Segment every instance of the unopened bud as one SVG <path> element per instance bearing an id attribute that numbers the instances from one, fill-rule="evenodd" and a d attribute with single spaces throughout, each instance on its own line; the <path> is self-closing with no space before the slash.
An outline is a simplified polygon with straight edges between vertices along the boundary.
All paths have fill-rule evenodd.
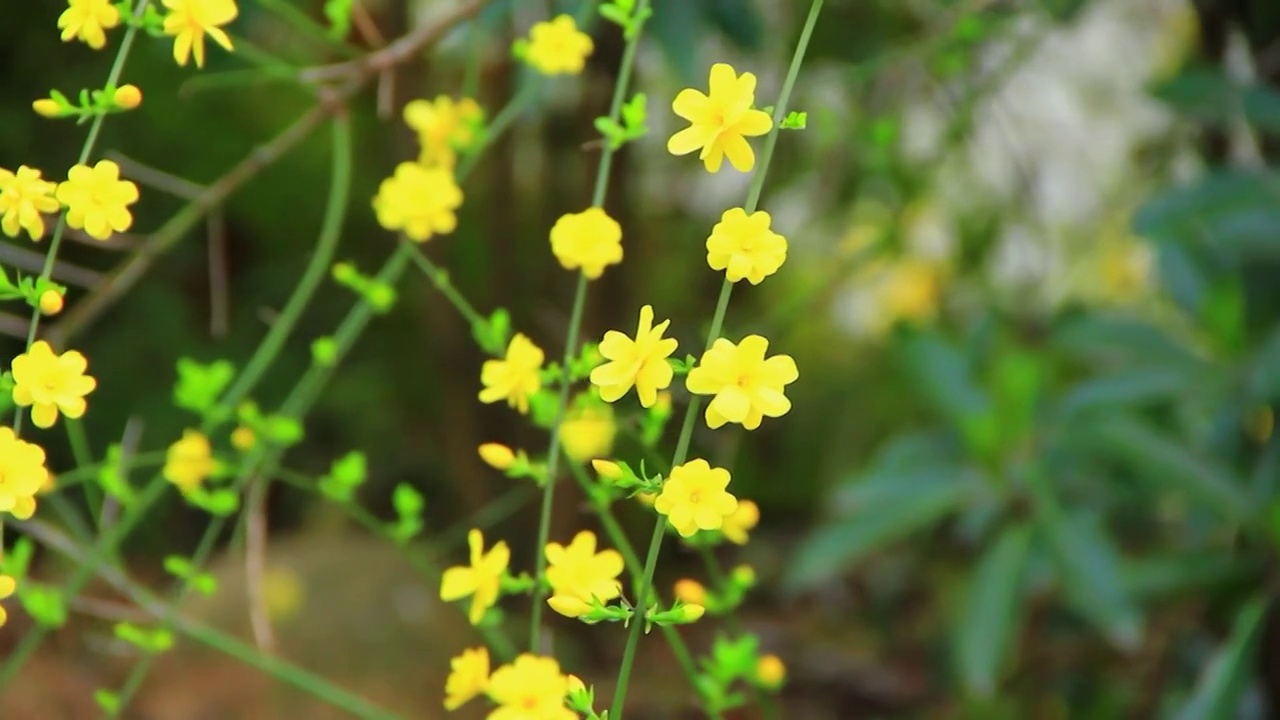
<path id="1" fill-rule="evenodd" d="M 564 616 L 572 618 L 577 618 L 591 611 L 591 605 L 576 597 L 567 595 L 555 595 L 547 599 L 548 605 L 556 612 Z"/>
<path id="2" fill-rule="evenodd" d="M 48 98 L 42 98 L 32 102 L 32 109 L 38 114 L 47 118 L 59 118 L 62 114 L 62 106 L 55 100 Z"/>
<path id="3" fill-rule="evenodd" d="M 112 98 L 114 104 L 121 109 L 129 110 L 137 108 L 142 103 L 142 94 L 140 90 L 137 86 L 131 84 L 127 84 L 120 87 L 115 90 Z"/>
<path id="4" fill-rule="evenodd" d="M 706 597 L 706 590 L 704 586 L 696 580 L 686 578 L 677 581 L 674 586 L 674 596 L 681 601 L 690 604 L 705 605 Z"/>
<path id="5" fill-rule="evenodd" d="M 56 315 L 61 312 L 64 306 L 64 300 L 62 294 L 57 291 L 52 289 L 47 289 L 39 296 L 39 308 L 42 314 L 49 316 Z"/>
<path id="6" fill-rule="evenodd" d="M 506 471 L 514 465 L 516 457 L 512 449 L 502 444 L 490 442 L 480 445 L 478 449 L 479 455 L 486 464 L 500 471 Z"/>
<path id="7" fill-rule="evenodd" d="M 687 603 L 680 606 L 678 610 L 671 611 L 671 621 L 675 623 L 684 624 L 692 623 L 702 618 L 706 611 L 705 607 L 699 604 L 691 603 Z"/>
<path id="8" fill-rule="evenodd" d="M 623 477 L 624 473 L 621 467 L 616 463 L 608 460 L 600 459 L 593 459 L 591 462 L 593 468 L 602 479 L 609 480 L 615 480 Z"/>
<path id="9" fill-rule="evenodd" d="M 782 685 L 786 677 L 786 667 L 782 660 L 776 655 L 769 654 L 759 657 L 756 669 L 756 679 L 763 686 L 770 689 L 776 689 Z"/>

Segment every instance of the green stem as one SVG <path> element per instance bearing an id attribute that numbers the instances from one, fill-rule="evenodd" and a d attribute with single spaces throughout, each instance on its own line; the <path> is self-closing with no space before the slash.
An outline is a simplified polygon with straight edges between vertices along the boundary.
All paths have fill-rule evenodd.
<path id="1" fill-rule="evenodd" d="M 93 465 L 92 454 L 82 420 L 67 418 L 65 422 L 65 427 L 74 462 L 77 467 Z M 86 483 L 83 490 L 90 517 L 95 525 L 99 524 L 104 500 L 101 490 L 96 483 Z"/>
<path id="2" fill-rule="evenodd" d="M 413 249 L 412 260 L 427 277 L 435 288 L 458 310 L 472 327 L 482 324 L 485 320 L 456 288 L 452 283 L 446 271 L 436 265 L 422 253 L 421 248 L 407 239 L 403 238 L 399 241 L 403 244 L 408 244 Z"/>
<path id="3" fill-rule="evenodd" d="M 353 144 L 350 119 L 344 112 L 334 117 L 333 157 L 330 188 L 321 227 L 314 250 L 302 276 L 280 315 L 273 323 L 257 350 L 219 403 L 220 411 L 233 410 L 256 386 L 277 358 L 310 302 L 332 263 L 342 232 L 350 197 Z"/>
<path id="4" fill-rule="evenodd" d="M 536 549 L 536 576 L 539 580 L 533 592 L 532 620 L 530 626 L 530 650 L 535 654 L 539 652 L 543 606 L 548 590 L 541 580 L 545 577 L 546 561 L 544 549 L 548 541 L 560 451 L 560 427 L 568 406 L 570 383 L 567 373 L 576 352 L 588 281 L 585 275 L 579 275 L 562 364 L 566 376 L 562 379 L 555 421 L 552 427 L 548 459 L 547 480 L 545 485 L 539 521 Z M 641 33 L 637 29 L 628 40 L 622 58 L 611 102 L 609 117 L 615 123 L 619 122 L 629 86 Z M 605 143 L 597 170 L 592 197 L 592 207 L 601 208 L 606 198 L 611 167 L 616 150 L 611 143 Z M 643 17 L 649 4 L 648 0 L 640 0 L 636 9 L 636 17 Z"/>
<path id="5" fill-rule="evenodd" d="M 814 0 L 799 39 L 774 112 L 772 128 L 766 140 L 744 209 L 750 214 L 757 206 L 776 142 L 781 121 L 786 115 L 788 103 L 824 0 Z M 611 720 L 622 720 L 628 682 L 644 622 L 638 619 L 632 627 L 627 639 L 610 715 Z M 666 520 L 664 516 L 658 515 L 649 549 L 642 583 L 637 592 L 637 611 L 642 614 L 647 610 L 655 568 L 665 530 Z M 703 397 L 694 394 L 686 412 L 671 468 L 684 464 Z M 726 279 L 722 287 L 705 346 L 708 350 L 720 335 L 734 284 Z"/>

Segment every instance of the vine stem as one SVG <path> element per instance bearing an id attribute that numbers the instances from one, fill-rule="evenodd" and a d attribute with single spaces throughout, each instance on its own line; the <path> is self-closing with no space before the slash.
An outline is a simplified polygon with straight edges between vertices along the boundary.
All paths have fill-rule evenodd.
<path id="1" fill-rule="evenodd" d="M 560 427 L 566 413 L 571 385 L 568 370 L 576 353 L 585 303 L 588 280 L 585 274 L 579 274 L 562 363 L 562 377 L 555 421 L 552 428 L 548 457 L 547 479 L 544 487 L 535 549 L 537 582 L 534 589 L 529 643 L 530 651 L 536 654 L 540 652 L 541 624 L 547 589 L 544 582 L 547 562 L 544 549 L 549 539 L 551 519 L 561 444 Z M 611 102 L 609 116 L 615 124 L 619 122 L 633 71 L 643 23 L 649 4 L 649 0 L 639 0 L 633 17 L 639 18 L 640 26 L 632 28 L 623 53 Z M 592 198 L 592 207 L 602 208 L 607 195 L 611 167 L 617 149 L 612 142 L 605 142 L 597 170 Z"/>
<path id="2" fill-rule="evenodd" d="M 622 720 L 628 685 L 640 636 L 644 629 L 652 582 L 666 527 L 666 518 L 659 514 L 652 534 L 641 585 L 637 592 L 636 612 L 640 616 L 633 618 L 618 676 L 613 704 L 609 714 L 610 720 Z M 777 140 L 779 126 L 787 111 L 787 106 L 824 0 L 813 0 L 810 10 L 793 55 L 773 116 L 773 126 L 766 140 L 755 175 L 752 180 L 744 210 L 750 215 L 757 208 L 764 182 Z M 694 425 L 703 400 L 700 395 L 693 395 L 686 412 L 671 467 L 675 468 L 686 461 Z M 734 283 L 726 279 L 723 284 L 709 331 L 705 348 L 709 350 L 721 333 Z"/>

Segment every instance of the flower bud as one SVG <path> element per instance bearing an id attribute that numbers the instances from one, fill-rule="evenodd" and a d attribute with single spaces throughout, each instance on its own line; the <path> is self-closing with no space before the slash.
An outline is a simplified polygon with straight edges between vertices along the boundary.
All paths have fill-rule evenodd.
<path id="1" fill-rule="evenodd" d="M 506 471 L 514 465 L 516 457 L 512 449 L 502 444 L 490 442 L 480 445 L 478 449 L 479 455 L 485 463 L 497 470 Z"/>
<path id="2" fill-rule="evenodd" d="M 42 314 L 49 316 L 56 315 L 61 312 L 64 306 L 64 300 L 62 294 L 57 291 L 52 289 L 47 289 L 39 296 L 39 308 Z"/>
<path id="3" fill-rule="evenodd" d="M 548 605 L 556 612 L 564 616 L 572 618 L 580 617 L 591 611 L 591 606 L 587 603 L 576 597 L 567 595 L 554 595 L 547 600 Z"/>
<path id="4" fill-rule="evenodd" d="M 738 585 L 744 587 L 750 587 L 754 585 L 756 581 L 756 574 L 754 569 L 749 565 L 743 564 L 734 568 L 731 575 L 733 582 Z"/>
<path id="5" fill-rule="evenodd" d="M 137 108 L 142 103 L 142 94 L 140 90 L 137 86 L 131 84 L 127 84 L 120 87 L 115 90 L 112 98 L 114 104 L 118 107 L 125 110 L 129 110 Z"/>
<path id="6" fill-rule="evenodd" d="M 586 691 L 586 685 L 579 677 L 573 674 L 569 674 L 565 677 L 568 683 L 568 690 L 569 694 L 581 693 Z"/>
<path id="7" fill-rule="evenodd" d="M 680 606 L 678 610 L 671 611 L 671 620 L 673 623 L 686 624 L 693 623 L 700 619 L 704 615 L 706 611 L 705 607 L 699 604 L 692 603 L 688 603 Z"/>
<path id="8" fill-rule="evenodd" d="M 243 452 L 252 449 L 256 442 L 256 436 L 253 430 L 245 426 L 239 426 L 230 434 L 230 441 L 232 446 L 236 449 Z"/>
<path id="9" fill-rule="evenodd" d="M 781 686 L 785 680 L 786 674 L 786 668 L 784 662 L 777 656 L 770 653 L 759 658 L 756 669 L 756 679 L 763 686 L 770 689 L 775 689 Z"/>
<path id="10" fill-rule="evenodd" d="M 32 102 L 32 109 L 38 114 L 47 118 L 59 118 L 62 114 L 62 106 L 55 100 L 48 98 L 42 98 Z"/>
<path id="11" fill-rule="evenodd" d="M 677 581 L 674 586 L 674 596 L 681 601 L 690 604 L 705 605 L 706 599 L 706 590 L 704 586 L 696 580 L 685 578 Z"/>
<path id="12" fill-rule="evenodd" d="M 602 479 L 607 480 L 615 480 L 623 477 L 624 473 L 621 467 L 616 463 L 608 460 L 600 459 L 593 459 L 591 462 L 593 468 Z"/>

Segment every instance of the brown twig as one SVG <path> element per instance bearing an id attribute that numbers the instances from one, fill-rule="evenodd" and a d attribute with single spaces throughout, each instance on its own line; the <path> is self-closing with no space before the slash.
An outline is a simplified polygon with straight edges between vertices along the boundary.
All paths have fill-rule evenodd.
<path id="1" fill-rule="evenodd" d="M 249 607 L 250 622 L 255 643 L 260 650 L 269 654 L 275 650 L 275 640 L 267 606 L 264 585 L 268 536 L 266 506 L 265 482 L 256 482 L 249 493 L 249 501 L 246 510 L 245 565 L 246 594 Z"/>
<path id="2" fill-rule="evenodd" d="M 356 77 L 366 78 L 407 62 L 423 49 L 438 42 L 456 25 L 476 15 L 488 0 L 465 0 L 462 4 L 441 16 L 436 22 L 422 25 L 378 51 L 354 60 L 303 70 L 298 77 L 302 83 L 311 84 Z"/>

